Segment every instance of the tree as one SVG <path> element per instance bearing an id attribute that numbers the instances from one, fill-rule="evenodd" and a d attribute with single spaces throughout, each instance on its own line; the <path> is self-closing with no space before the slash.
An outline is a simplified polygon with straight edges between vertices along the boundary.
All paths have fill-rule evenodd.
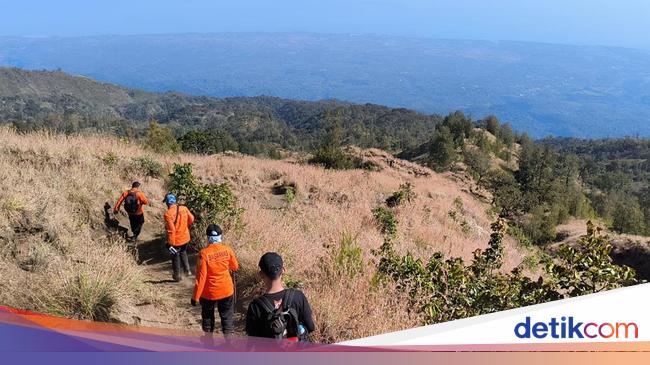
<path id="1" fill-rule="evenodd" d="M 502 125 L 498 132 L 498 137 L 503 143 L 506 147 L 511 148 L 514 144 L 515 140 L 515 136 L 514 132 L 511 127 L 508 123 Z"/>
<path id="2" fill-rule="evenodd" d="M 468 168 L 470 173 L 475 180 L 478 186 L 482 185 L 484 177 L 485 177 L 490 169 L 490 165 L 491 161 L 488 155 L 474 148 L 465 148 L 463 151 L 463 155 L 464 161 Z"/>
<path id="3" fill-rule="evenodd" d="M 473 128 L 473 124 L 471 120 L 466 117 L 462 111 L 456 111 L 446 116 L 441 125 L 438 126 L 441 128 L 446 127 L 449 131 L 453 141 L 455 147 L 460 147 L 464 146 L 464 142 L 466 138 L 469 138 Z"/>
<path id="4" fill-rule="evenodd" d="M 197 131 L 191 131 L 180 137 L 178 141 L 181 145 L 183 151 L 201 154 L 207 154 L 209 155 L 219 153 L 226 151 L 239 151 L 239 145 L 229 133 L 224 131 L 205 131 L 201 132 Z"/>
<path id="5" fill-rule="evenodd" d="M 149 127 L 145 143 L 146 147 L 158 153 L 169 153 L 174 154 L 180 152 L 181 148 L 173 134 L 171 129 L 162 126 L 155 121 L 151 121 Z"/>
<path id="6" fill-rule="evenodd" d="M 643 209 L 645 221 L 646 234 L 650 236 L 650 185 L 640 192 L 639 197 L 639 201 Z"/>
<path id="7" fill-rule="evenodd" d="M 436 131 L 432 140 L 429 153 L 430 159 L 434 169 L 438 171 L 446 171 L 450 169 L 452 165 L 456 162 L 458 157 L 451 132 L 447 127 L 443 126 Z"/>
<path id="8" fill-rule="evenodd" d="M 511 173 L 497 169 L 490 170 L 486 179 L 486 186 L 493 196 L 492 204 L 499 208 L 502 216 L 512 218 L 518 215 L 527 208 L 523 203 L 522 194 L 520 186 Z"/>
<path id="9" fill-rule="evenodd" d="M 320 147 L 313 152 L 313 154 L 308 163 L 320 165 L 328 169 L 352 169 L 361 165 L 361 161 L 348 153 L 342 149 L 343 132 L 339 114 L 332 112 L 327 112 L 325 117 L 329 126 L 326 136 Z"/>
<path id="10" fill-rule="evenodd" d="M 495 136 L 498 136 L 498 132 L 500 127 L 500 123 L 496 116 L 491 115 L 491 116 L 486 117 L 484 121 L 486 130 Z"/>
<path id="11" fill-rule="evenodd" d="M 612 227 L 615 231 L 620 233 L 641 234 L 645 233 L 645 217 L 637 198 L 630 196 L 626 196 L 619 199 L 614 210 L 612 220 L 613 218 Z"/>

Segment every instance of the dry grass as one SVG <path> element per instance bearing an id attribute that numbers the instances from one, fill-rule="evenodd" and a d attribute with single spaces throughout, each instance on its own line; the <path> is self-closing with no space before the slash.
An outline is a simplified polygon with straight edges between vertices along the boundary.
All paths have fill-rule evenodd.
<path id="1" fill-rule="evenodd" d="M 400 251 L 410 251 L 425 259 L 435 251 L 470 259 L 473 250 L 488 246 L 490 217 L 486 213 L 487 206 L 465 192 L 466 188 L 451 179 L 398 159 L 388 167 L 389 155 L 373 149 L 366 156 L 382 167 L 382 171 L 331 171 L 290 161 L 279 161 L 237 156 L 149 156 L 168 169 L 175 161 L 194 163 L 194 173 L 205 182 L 229 182 L 244 209 L 242 229 L 225 233 L 226 241 L 233 246 L 251 283 L 259 257 L 266 251 L 279 251 L 286 259 L 289 280 L 301 284 L 313 307 L 318 326 L 318 339 L 332 342 L 416 326 L 418 322 L 391 288 L 373 286 L 373 250 L 381 245 L 382 239 L 370 211 L 408 180 L 417 195 L 413 202 L 397 208 Z M 102 228 L 102 207 L 105 201 L 110 201 L 135 178 L 141 179 L 153 205 L 147 218 L 150 225 L 160 224 L 163 208 L 160 202 L 165 191 L 163 181 L 138 175 L 139 171 L 129 168 L 132 158 L 148 154 L 137 146 L 102 136 L 70 137 L 42 134 L 19 135 L 6 128 L 0 130 L 2 144 L 0 156 L 0 242 L 4 248 L 0 264 L 0 275 L 12 279 L 1 284 L 0 303 L 83 318 L 102 318 L 102 309 L 95 312 L 74 301 L 74 295 L 86 292 L 90 304 L 100 308 L 110 302 L 109 315 L 113 316 L 139 300 L 138 296 L 149 290 L 138 267 L 123 249 L 123 242 L 107 238 Z M 331 252 L 346 235 L 354 237 L 354 245 L 362 250 L 363 268 L 355 276 L 327 274 L 333 265 Z M 517 266 L 524 257 L 512 240 L 506 240 L 507 268 Z M 296 185 L 295 200 L 289 204 L 283 195 L 273 195 L 273 185 L 288 183 Z M 456 208 L 455 199 L 463 202 L 457 220 L 448 214 Z M 27 296 L 22 288 L 29 288 Z M 110 300 L 102 295 L 108 292 Z"/>

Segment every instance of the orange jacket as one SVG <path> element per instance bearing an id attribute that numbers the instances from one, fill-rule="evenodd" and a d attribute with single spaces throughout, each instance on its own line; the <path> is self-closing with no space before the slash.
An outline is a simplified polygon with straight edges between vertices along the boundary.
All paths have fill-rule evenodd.
<path id="1" fill-rule="evenodd" d="M 190 234 L 189 227 L 194 223 L 194 217 L 187 207 L 175 204 L 170 206 L 164 215 L 164 217 L 167 233 L 168 243 L 173 246 L 181 246 L 190 242 Z"/>
<path id="2" fill-rule="evenodd" d="M 224 244 L 218 243 L 214 243 L 201 250 L 197 261 L 196 278 L 193 299 L 198 301 L 201 298 L 212 300 L 217 300 L 229 297 L 234 294 L 234 287 L 230 271 L 237 271 L 239 267 L 238 262 L 232 249 Z"/>
<path id="3" fill-rule="evenodd" d="M 122 194 L 119 198 L 114 207 L 114 212 L 118 212 L 123 202 L 131 191 L 136 193 L 136 198 L 138 201 L 138 210 L 134 213 L 129 213 L 129 215 L 141 215 L 144 213 L 143 206 L 149 204 L 149 202 L 145 195 L 137 188 L 133 188 L 126 191 L 122 193 Z"/>

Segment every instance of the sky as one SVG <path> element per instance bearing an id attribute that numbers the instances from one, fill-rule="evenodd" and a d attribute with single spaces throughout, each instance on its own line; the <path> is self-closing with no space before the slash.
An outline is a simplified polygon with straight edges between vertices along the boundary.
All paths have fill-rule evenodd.
<path id="1" fill-rule="evenodd" d="M 603 45 L 650 49 L 650 0 L 228 0 L 107 0 L 103 1 L 89 0 L 0 0 L 0 36 L 74 36 L 120 34 L 149 34 L 253 32 L 369 33 L 431 38 L 535 41 L 549 43 Z"/>

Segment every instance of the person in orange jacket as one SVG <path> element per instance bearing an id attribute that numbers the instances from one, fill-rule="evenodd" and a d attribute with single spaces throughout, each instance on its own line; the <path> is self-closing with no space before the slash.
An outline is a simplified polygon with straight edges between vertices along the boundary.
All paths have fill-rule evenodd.
<path id="1" fill-rule="evenodd" d="M 222 243 L 222 230 L 217 224 L 210 224 L 207 228 L 208 246 L 200 251 L 197 266 L 197 273 L 193 295 L 191 302 L 192 306 L 196 306 L 198 300 L 202 308 L 202 328 L 204 332 L 210 333 L 215 331 L 215 305 L 218 310 L 221 322 L 222 332 L 227 336 L 234 332 L 235 284 L 231 272 L 236 272 L 240 268 L 232 248 Z"/>
<path id="2" fill-rule="evenodd" d="M 144 211 L 143 206 L 149 204 L 148 199 L 140 189 L 141 184 L 137 181 L 133 181 L 131 189 L 123 192 L 116 203 L 113 210 L 116 215 L 123 203 L 126 212 L 128 213 L 129 221 L 132 233 L 132 238 L 135 242 L 141 232 L 142 227 L 144 223 Z"/>
<path id="3" fill-rule="evenodd" d="M 164 215 L 167 234 L 167 248 L 172 255 L 172 260 L 173 280 L 178 282 L 182 280 L 181 270 L 183 270 L 187 276 L 192 276 L 187 254 L 187 246 L 191 239 L 189 227 L 194 223 L 194 217 L 187 207 L 177 204 L 177 197 L 170 193 L 165 196 L 164 201 L 168 208 Z"/>

